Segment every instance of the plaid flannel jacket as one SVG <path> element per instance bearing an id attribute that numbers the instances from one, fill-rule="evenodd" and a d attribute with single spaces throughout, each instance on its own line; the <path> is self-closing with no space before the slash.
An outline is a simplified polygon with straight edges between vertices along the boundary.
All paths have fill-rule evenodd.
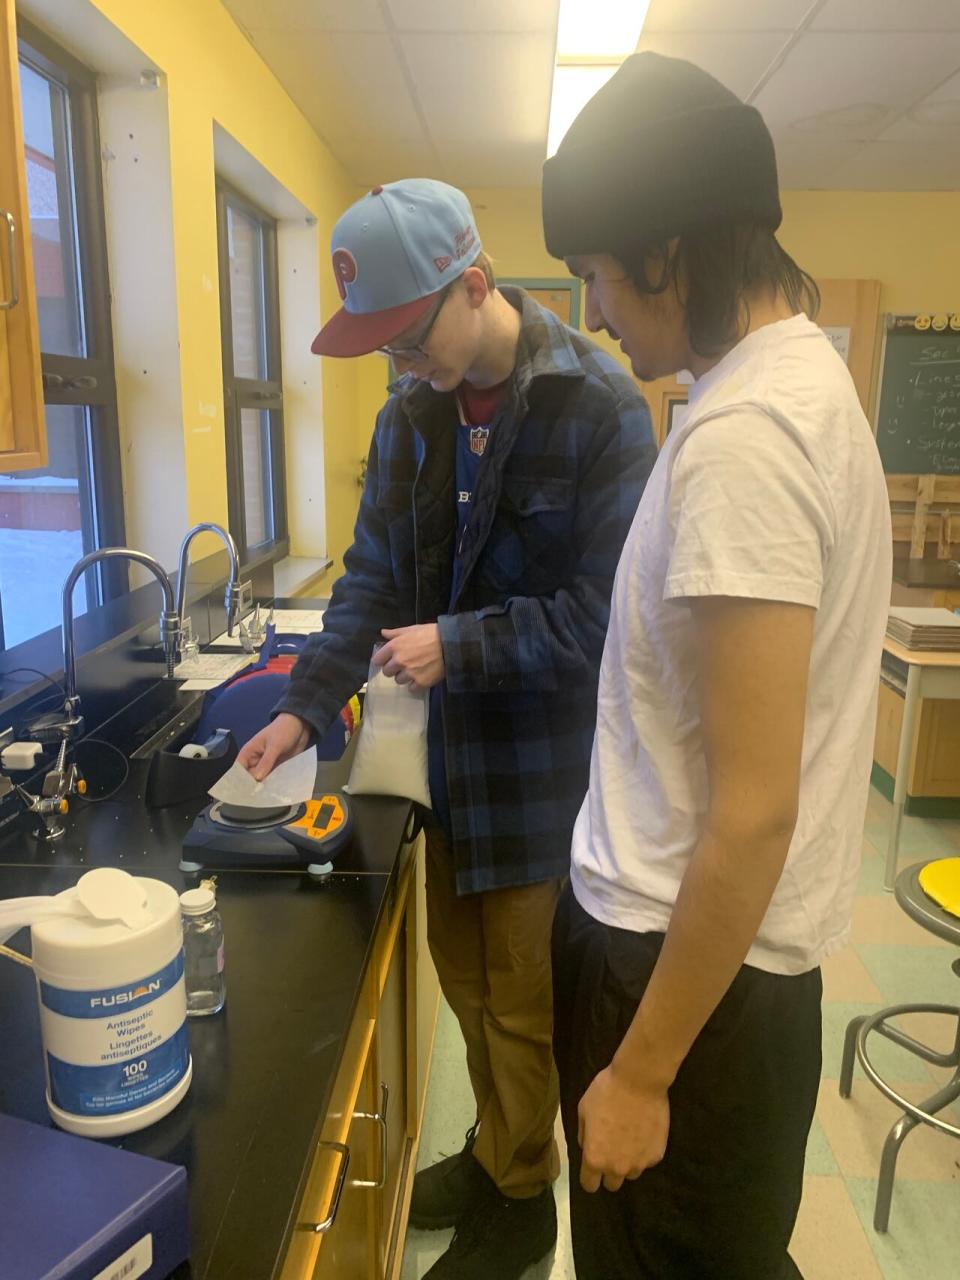
<path id="1" fill-rule="evenodd" d="M 595 719 L 598 676 L 618 558 L 655 456 L 649 412 L 635 384 L 612 358 L 519 290 L 502 290 L 523 317 L 516 363 L 501 410 L 494 421 L 473 496 L 457 596 L 450 600 L 456 519 L 454 484 L 456 407 L 454 397 L 402 378 L 377 418 L 353 543 L 344 558 L 345 574 L 335 583 L 322 632 L 310 637 L 277 711 L 293 712 L 322 733 L 366 677 L 371 651 L 382 629 L 438 620 L 446 673 L 442 696 L 445 755 L 458 891 L 464 893 L 531 883 L 568 873 L 571 832 L 587 786 Z"/>

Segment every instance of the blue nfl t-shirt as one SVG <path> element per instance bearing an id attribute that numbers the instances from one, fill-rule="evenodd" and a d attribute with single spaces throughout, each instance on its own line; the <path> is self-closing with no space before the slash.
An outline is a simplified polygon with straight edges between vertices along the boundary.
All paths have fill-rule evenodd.
<path id="1" fill-rule="evenodd" d="M 463 383 L 457 396 L 460 411 L 455 454 L 455 491 L 457 515 L 456 544 L 451 592 L 451 603 L 457 592 L 462 563 L 461 550 L 471 511 L 473 494 L 487 446 L 492 424 L 507 384 L 476 390 Z M 451 835 L 451 822 L 446 777 L 440 684 L 431 689 L 428 731 L 428 775 L 433 812 L 447 834 Z"/>

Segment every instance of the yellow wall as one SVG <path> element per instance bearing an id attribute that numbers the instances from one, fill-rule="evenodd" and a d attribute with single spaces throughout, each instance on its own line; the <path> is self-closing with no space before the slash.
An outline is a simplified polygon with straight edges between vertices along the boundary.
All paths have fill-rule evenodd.
<path id="1" fill-rule="evenodd" d="M 342 209 L 361 194 L 217 0 L 165 0 L 161 3 L 134 3 L 130 0 L 91 0 L 92 5 L 165 73 L 168 95 L 173 229 L 188 517 L 226 522 L 227 511 L 216 230 L 213 125 L 215 120 L 317 219 L 319 291 L 324 318 L 340 305 L 327 258 L 330 232 Z M 881 308 L 895 311 L 956 309 L 960 295 L 960 193 L 786 192 L 782 241 L 803 267 L 820 277 L 876 278 L 882 282 Z M 372 357 L 357 361 L 322 361 L 322 411 L 328 552 L 337 568 L 351 536 L 359 492 L 356 478 L 387 386 L 383 359 Z M 501 276 L 565 276 L 565 268 L 546 253 L 542 238 L 538 189 L 471 190 L 484 244 Z"/>
<path id="2" fill-rule="evenodd" d="M 960 294 L 960 192 L 823 192 L 791 191 L 783 194 L 784 223 L 780 233 L 781 242 L 803 267 L 819 278 L 867 278 L 881 281 L 880 311 L 904 313 L 958 309 Z"/>
<path id="3" fill-rule="evenodd" d="M 886 311 L 955 310 L 960 304 L 960 192 L 844 192 L 788 191 L 783 193 L 784 221 L 779 234 L 784 247 L 813 275 L 825 278 L 874 278 L 882 281 L 881 308 Z M 563 264 L 547 255 L 542 236 L 539 191 L 479 189 L 470 191 L 485 248 L 494 257 L 498 273 L 507 276 L 563 276 Z"/>
<path id="4" fill-rule="evenodd" d="M 960 304 L 960 192 L 825 192 L 791 191 L 783 193 L 784 221 L 779 234 L 783 245 L 806 271 L 819 278 L 878 279 L 881 283 L 880 310 L 893 312 L 956 311 Z M 543 240 L 538 189 L 471 189 L 469 193 L 485 250 L 492 256 L 499 277 L 567 277 L 565 265 L 548 255 Z M 385 398 L 383 367 L 367 360 L 359 370 L 359 405 L 364 406 L 357 447 L 364 453 L 376 411 Z M 628 369 L 629 364 L 616 345 L 601 334 L 594 338 Z"/>
<path id="5" fill-rule="evenodd" d="M 380 356 L 371 356 L 356 361 L 358 383 L 357 410 L 354 437 L 357 466 L 359 471 L 360 460 L 366 456 L 378 413 L 386 400 L 389 371 L 389 365 L 386 359 Z"/>
<path id="6" fill-rule="evenodd" d="M 318 219 L 321 309 L 326 317 L 340 304 L 328 266 L 328 240 L 334 221 L 354 196 L 353 184 L 217 0 L 165 0 L 161 3 L 132 3 L 128 0 L 94 0 L 101 13 L 164 71 L 168 91 L 174 239 L 188 511 L 190 520 L 209 519 L 226 523 L 227 509 L 218 279 L 213 124 L 215 120 Z M 346 362 L 323 361 L 323 411 L 328 553 L 338 562 L 350 536 L 356 504 L 354 422 L 356 415 L 357 371 Z"/>
<path id="7" fill-rule="evenodd" d="M 901 312 L 956 310 L 960 304 L 960 193 L 834 192 L 791 191 L 783 193 L 784 222 L 779 235 L 784 246 L 814 277 L 876 279 L 881 281 L 881 311 Z M 476 212 L 482 240 L 501 276 L 565 276 L 564 264 L 548 256 L 543 241 L 538 190 L 475 189 L 469 192 Z M 610 350 L 623 359 L 611 343 Z"/>

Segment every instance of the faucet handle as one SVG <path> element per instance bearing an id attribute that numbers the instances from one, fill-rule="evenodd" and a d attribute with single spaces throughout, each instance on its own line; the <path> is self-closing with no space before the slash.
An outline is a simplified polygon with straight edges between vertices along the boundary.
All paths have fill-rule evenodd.
<path id="1" fill-rule="evenodd" d="M 225 592 L 224 601 L 227 618 L 227 634 L 232 635 L 234 629 L 244 612 L 250 609 L 253 603 L 253 587 L 252 580 L 238 581 L 231 580 L 227 585 Z"/>
<path id="2" fill-rule="evenodd" d="M 160 638 L 164 651 L 166 663 L 166 677 L 171 679 L 180 652 L 181 636 L 181 624 L 180 615 L 174 610 L 164 610 L 160 613 Z"/>
<path id="3" fill-rule="evenodd" d="M 44 713 L 32 720 L 27 726 L 26 735 L 31 740 L 47 745 L 73 740 L 82 736 L 84 728 L 84 720 L 80 710 L 80 700 L 76 696 L 67 698 L 62 709 Z"/>

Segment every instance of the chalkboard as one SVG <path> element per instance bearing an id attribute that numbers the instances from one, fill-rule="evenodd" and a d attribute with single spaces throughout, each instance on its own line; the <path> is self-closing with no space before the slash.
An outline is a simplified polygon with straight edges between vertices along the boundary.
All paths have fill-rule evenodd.
<path id="1" fill-rule="evenodd" d="M 877 442 L 886 473 L 960 475 L 960 317 L 945 318 L 916 317 L 892 317 L 887 331 L 877 419 Z M 939 333 L 932 324 L 943 328 Z"/>

